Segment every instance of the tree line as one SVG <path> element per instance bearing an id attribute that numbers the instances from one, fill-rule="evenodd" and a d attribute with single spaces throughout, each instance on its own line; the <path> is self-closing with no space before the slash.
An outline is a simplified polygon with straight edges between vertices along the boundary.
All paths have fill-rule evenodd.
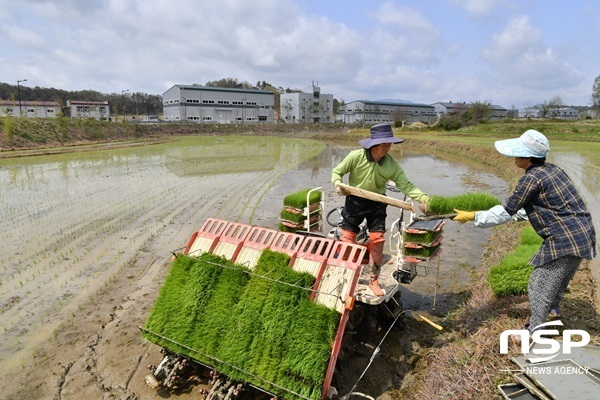
<path id="1" fill-rule="evenodd" d="M 131 115 L 157 115 L 163 112 L 162 96 L 139 92 L 105 93 L 92 90 L 69 91 L 55 88 L 31 87 L 22 84 L 14 85 L 0 82 L 0 100 L 25 101 L 46 101 L 57 102 L 61 107 L 66 106 L 67 100 L 90 101 L 108 101 L 111 108 L 111 112 L 115 114 L 125 113 Z M 275 104 L 279 103 L 279 94 L 284 93 L 300 92 L 302 90 L 278 87 L 265 81 L 258 81 L 255 85 L 232 78 L 224 78 L 219 80 L 206 82 L 204 85 L 194 84 L 200 86 L 246 89 L 266 90 L 275 93 Z"/>
<path id="2" fill-rule="evenodd" d="M 103 93 L 92 90 L 69 91 L 55 88 L 29 87 L 22 84 L 18 86 L 0 82 L 0 100 L 8 100 L 19 101 L 19 94 L 22 101 L 51 101 L 59 103 L 61 107 L 66 106 L 67 100 L 90 101 L 108 101 L 111 108 L 111 113 L 116 114 L 143 115 L 155 115 L 162 114 L 163 110 L 162 96 L 149 94 L 141 92 Z M 275 96 L 275 107 L 279 108 L 280 95 L 284 93 L 297 93 L 303 91 L 299 89 L 286 88 L 276 86 L 263 80 L 253 85 L 246 81 L 240 81 L 234 78 L 223 78 L 215 81 L 209 81 L 204 84 L 193 83 L 199 86 L 271 91 Z M 334 99 L 334 110 L 341 103 Z"/>
<path id="3" fill-rule="evenodd" d="M 132 115 L 140 114 L 151 115 L 162 113 L 162 96 L 138 92 L 114 93 L 102 93 L 98 91 L 90 90 L 70 91 L 54 88 L 30 87 L 22 85 L 13 85 L 6 83 L 0 83 L 0 98 L 1 100 L 26 101 L 46 101 L 57 102 L 61 107 L 66 106 L 67 100 L 90 101 L 108 101 L 113 113 L 120 113 L 125 112 Z"/>

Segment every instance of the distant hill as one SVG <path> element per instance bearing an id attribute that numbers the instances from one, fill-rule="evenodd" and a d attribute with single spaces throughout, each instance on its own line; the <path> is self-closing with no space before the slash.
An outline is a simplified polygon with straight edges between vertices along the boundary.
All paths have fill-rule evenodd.
<path id="1" fill-rule="evenodd" d="M 377 102 L 382 102 L 399 103 L 414 103 L 413 101 L 401 99 L 380 99 L 376 100 L 373 101 Z"/>

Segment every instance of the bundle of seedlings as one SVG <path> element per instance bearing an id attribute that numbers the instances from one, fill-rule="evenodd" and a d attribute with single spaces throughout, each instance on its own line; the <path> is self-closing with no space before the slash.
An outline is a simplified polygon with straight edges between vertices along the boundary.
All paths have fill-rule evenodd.
<path id="1" fill-rule="evenodd" d="M 522 230 L 521 235 L 521 244 L 503 258 L 500 264 L 491 268 L 488 276 L 488 280 L 495 295 L 502 296 L 526 294 L 530 275 L 533 270 L 533 266 L 529 265 L 528 261 L 538 250 L 543 240 L 530 226 Z"/>
<path id="2" fill-rule="evenodd" d="M 272 382 L 293 392 L 309 398 L 320 398 L 322 386 L 340 314 L 336 311 L 310 301 L 310 289 L 314 283 L 314 277 L 309 274 L 296 272 L 288 266 L 289 257 L 284 254 L 264 250 L 254 271 L 257 276 L 253 276 L 239 304 L 239 313 L 246 315 L 243 319 L 247 324 L 239 326 L 229 332 L 224 341 L 224 346 L 229 347 L 229 353 L 244 370 L 262 379 L 251 383 L 287 398 L 296 397 L 268 383 Z M 268 285 L 254 280 L 266 281 L 258 276 L 266 276 L 277 281 L 272 282 L 267 279 Z"/>
<path id="3" fill-rule="evenodd" d="M 322 200 L 322 192 L 318 191 L 311 192 L 309 197 L 308 193 L 311 189 L 308 188 L 289 195 L 284 198 L 284 207 L 280 214 L 280 218 L 279 231 L 294 232 L 298 230 L 306 228 L 305 223 L 307 218 L 309 218 L 309 226 L 316 229 L 322 219 L 322 213 L 320 201 Z"/>
<path id="4" fill-rule="evenodd" d="M 237 265 L 222 257 L 206 253 L 197 258 L 180 255 L 176 257 L 145 326 L 147 330 L 161 335 L 198 351 L 194 352 L 151 334 L 144 334 L 145 338 L 174 352 L 187 355 L 199 361 L 212 365 L 209 357 L 203 356 L 205 349 L 218 347 L 218 338 L 227 327 L 228 321 L 222 317 L 236 304 L 249 279 L 248 269 L 241 265 Z"/>
<path id="5" fill-rule="evenodd" d="M 436 240 L 430 245 L 423 245 L 415 243 L 405 243 L 403 249 L 403 256 L 409 256 L 424 260 L 428 259 L 435 255 L 435 254 L 440 247 L 440 240 Z"/>
<path id="6" fill-rule="evenodd" d="M 322 199 L 322 193 L 319 191 L 313 191 L 310 195 L 307 205 L 307 199 L 308 193 L 311 189 L 307 188 L 288 195 L 283 200 L 284 207 L 290 210 L 298 210 L 302 212 L 306 206 L 317 207 Z"/>
<path id="7" fill-rule="evenodd" d="M 413 229 L 409 227 L 409 228 L 405 230 L 403 234 L 403 238 L 404 242 L 415 243 L 431 246 L 436 239 L 441 235 L 443 231 L 441 227 L 437 229 L 433 230 Z"/>
<path id="8" fill-rule="evenodd" d="M 310 289 L 315 281 L 313 275 L 296 273 L 288 266 L 289 256 L 265 249 L 251 275 L 246 268 L 210 254 L 204 254 L 196 259 L 178 256 L 158 298 L 146 325 L 148 330 L 181 343 L 184 347 L 149 333 L 143 334 L 147 339 L 170 350 L 183 354 L 210 366 L 234 379 L 244 381 L 287 398 L 297 398 L 291 392 L 313 399 L 319 398 L 340 314 L 336 311 L 310 301 Z"/>
<path id="9" fill-rule="evenodd" d="M 434 195 L 430 196 L 429 201 L 427 205 L 429 213 L 436 215 L 453 214 L 455 209 L 463 211 L 475 211 L 486 210 L 496 205 L 502 204 L 500 200 L 494 196 L 486 193 L 474 192 L 455 196 L 445 197 L 447 196 Z"/>

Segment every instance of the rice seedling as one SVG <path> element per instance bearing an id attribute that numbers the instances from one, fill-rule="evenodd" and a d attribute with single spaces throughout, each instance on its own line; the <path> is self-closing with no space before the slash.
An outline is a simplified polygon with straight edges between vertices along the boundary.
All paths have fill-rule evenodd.
<path id="1" fill-rule="evenodd" d="M 308 193 L 311 189 L 307 188 L 302 190 L 288 195 L 284 198 L 283 202 L 284 206 L 292 207 L 298 209 L 303 209 L 303 208 L 321 201 L 321 192 L 319 191 L 311 192 L 309 200 L 309 204 L 307 204 L 307 197 Z"/>
<path id="2" fill-rule="evenodd" d="M 514 251 L 506 255 L 499 265 L 492 267 L 488 276 L 488 280 L 495 295 L 499 296 L 503 296 L 523 294 L 527 294 L 527 288 L 530 275 L 533 270 L 533 266 L 529 265 L 528 261 L 538 250 L 543 241 L 541 237 L 535 232 L 530 225 L 521 231 L 521 244 L 514 249 Z"/>
<path id="3" fill-rule="evenodd" d="M 428 208 L 431 213 L 436 215 L 451 214 L 455 208 L 464 211 L 475 211 L 486 210 L 496 205 L 501 204 L 501 201 L 494 196 L 486 193 L 473 192 L 450 197 L 435 195 L 430 196 L 428 204 Z"/>
<path id="4" fill-rule="evenodd" d="M 534 245 L 539 247 L 543 244 L 543 240 L 535 231 L 532 226 L 527 226 L 529 227 L 524 228 L 521 233 L 521 244 L 524 245 Z"/>
<path id="5" fill-rule="evenodd" d="M 442 231 L 440 228 L 439 230 L 435 231 L 408 230 L 404 231 L 403 238 L 405 242 L 425 244 L 429 244 L 433 242 L 441 235 Z"/>
<path id="6" fill-rule="evenodd" d="M 407 243 L 403 248 L 403 256 L 410 256 L 422 259 L 427 259 L 433 256 L 439 248 L 439 244 L 432 246 L 425 246 L 411 243 Z"/>
<path id="7" fill-rule="evenodd" d="M 340 317 L 339 312 L 309 301 L 310 291 L 315 279 L 311 275 L 294 271 L 288 266 L 289 258 L 286 254 L 264 250 L 251 276 L 246 268 L 211 254 L 204 254 L 197 258 L 177 256 L 146 324 L 146 328 L 197 350 L 193 352 L 148 333 L 142 335 L 148 340 L 176 352 L 184 354 L 216 368 L 233 379 L 240 379 L 291 399 L 295 397 L 277 387 L 272 387 L 268 381 L 309 398 L 319 399 L 333 340 Z"/>
<path id="8" fill-rule="evenodd" d="M 280 213 L 280 220 L 290 221 L 296 223 L 300 223 L 306 220 L 306 216 L 303 215 L 299 213 L 293 212 L 291 212 L 285 209 L 283 209 Z"/>

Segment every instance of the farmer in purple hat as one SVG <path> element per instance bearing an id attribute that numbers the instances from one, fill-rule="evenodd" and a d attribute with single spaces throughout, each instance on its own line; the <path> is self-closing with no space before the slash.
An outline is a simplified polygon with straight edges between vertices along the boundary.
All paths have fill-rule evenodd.
<path id="1" fill-rule="evenodd" d="M 559 306 L 565 291 L 583 259 L 590 259 L 596 255 L 596 236 L 590 213 L 574 185 L 565 172 L 555 165 L 546 162 L 546 156 L 550 148 L 548 140 L 541 132 L 531 129 L 525 132 L 518 138 L 496 141 L 495 146 L 498 152 L 509 157 L 514 157 L 516 166 L 525 171 L 512 194 L 507 199 L 504 205 L 498 205 L 486 211 L 469 212 L 458 210 L 454 220 L 463 223 L 473 220 L 475 227 L 491 227 L 511 221 L 528 219 L 534 229 L 544 240 L 543 245 L 529 261 L 534 268 L 528 283 L 528 294 L 530 302 L 530 322 L 525 326 L 532 332 L 547 320 L 548 315 L 555 317 L 561 316 Z"/>
<path id="2" fill-rule="evenodd" d="M 345 195 L 337 185 L 342 182 L 343 176 L 349 173 L 348 185 L 379 194 L 386 194 L 386 183 L 390 180 L 394 182 L 399 190 L 412 199 L 422 204 L 418 207 L 425 213 L 427 209 L 428 196 L 415 186 L 406 176 L 403 170 L 393 157 L 388 153 L 392 144 L 403 143 L 402 139 L 394 137 L 391 125 L 387 124 L 378 124 L 370 128 L 370 138 L 360 140 L 362 148 L 350 152 L 342 162 L 333 169 L 331 179 L 339 195 Z M 357 235 L 360 231 L 359 225 L 366 219 L 369 232 L 369 241 L 367 245 L 369 252 L 369 264 L 371 273 L 369 287 L 376 296 L 381 296 L 385 294 L 378 281 L 383 255 L 386 214 L 386 204 L 351 195 L 345 198 L 345 205 L 341 215 L 343 219 L 341 227 L 342 233 L 341 240 L 346 242 L 355 243 Z"/>

